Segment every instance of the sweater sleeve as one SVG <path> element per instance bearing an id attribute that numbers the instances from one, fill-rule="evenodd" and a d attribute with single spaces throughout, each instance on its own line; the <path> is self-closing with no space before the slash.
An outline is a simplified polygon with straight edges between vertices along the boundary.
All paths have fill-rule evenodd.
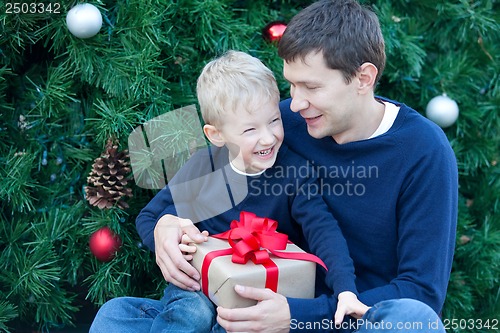
<path id="1" fill-rule="evenodd" d="M 439 313 L 444 302 L 452 265 L 455 242 L 458 206 L 458 172 L 454 154 L 446 138 L 439 128 L 421 140 L 432 140 L 432 143 L 423 142 L 420 149 L 413 149 L 412 156 L 407 156 L 407 160 L 412 160 L 413 167 L 409 170 L 401 190 L 397 204 L 398 234 L 397 252 L 398 267 L 397 276 L 387 284 L 361 293 L 359 299 L 367 305 L 372 305 L 382 300 L 398 298 L 411 298 L 419 300 L 427 304 Z M 404 146 L 400 150 L 409 151 Z"/>
<path id="2" fill-rule="evenodd" d="M 155 252 L 154 235 L 154 229 L 159 219 L 164 215 L 169 214 L 186 218 L 190 218 L 190 206 L 196 199 L 199 193 L 193 185 L 198 183 L 192 181 L 213 171 L 213 166 L 211 163 L 211 149 L 202 149 L 194 154 L 161 191 L 141 210 L 136 219 L 136 228 L 143 242 L 151 251 Z"/>
<path id="3" fill-rule="evenodd" d="M 291 212 L 294 219 L 300 224 L 310 251 L 322 259 L 328 268 L 325 282 L 328 287 L 333 290 L 335 299 L 337 298 L 338 294 L 344 291 L 350 291 L 357 294 L 353 262 L 349 254 L 348 246 L 337 221 L 331 213 L 321 195 L 321 190 L 317 178 L 313 177 L 314 173 L 310 170 L 309 177 L 302 177 L 293 200 L 291 207 Z"/>
<path id="4" fill-rule="evenodd" d="M 136 219 L 136 228 L 142 240 L 143 244 L 147 246 L 151 251 L 155 252 L 154 235 L 154 230 L 157 222 L 160 217 L 167 214 L 177 215 L 169 188 L 167 186 L 155 195 L 155 196 L 140 212 Z"/>
<path id="5" fill-rule="evenodd" d="M 322 295 L 316 298 L 311 299 L 287 298 L 290 310 L 291 317 L 290 326 L 290 332 L 326 332 L 333 331 L 334 325 L 334 321 L 333 317 L 337 307 L 337 302 L 335 298 Z"/>

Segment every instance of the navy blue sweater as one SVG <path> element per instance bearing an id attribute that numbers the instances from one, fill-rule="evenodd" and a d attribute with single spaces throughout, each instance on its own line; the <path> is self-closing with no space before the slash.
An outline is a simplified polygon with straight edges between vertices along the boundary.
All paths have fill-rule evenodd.
<path id="1" fill-rule="evenodd" d="M 145 245 L 154 251 L 154 235 L 153 231 L 158 219 L 165 214 L 170 214 L 191 219 L 200 230 L 207 230 L 211 234 L 219 233 L 228 230 L 230 222 L 238 219 L 241 211 L 253 212 L 258 216 L 270 218 L 278 222 L 278 231 L 288 235 L 289 239 L 306 251 L 314 253 L 322 259 L 329 269 L 325 279 L 325 270 L 319 266 L 317 270 L 317 284 L 325 285 L 334 290 L 334 298 L 342 291 L 356 292 L 353 262 L 349 256 L 346 242 L 341 233 L 337 222 L 330 212 L 319 192 L 319 185 L 310 163 L 288 149 L 284 144 L 280 149 L 274 166 L 258 176 L 246 176 L 236 173 L 229 164 L 227 149 L 213 147 L 197 152 L 179 171 L 166 187 L 153 198 L 140 213 L 136 220 L 137 229 Z"/>
<path id="2" fill-rule="evenodd" d="M 439 127 L 406 105 L 389 101 L 401 107 L 392 127 L 384 134 L 374 138 L 339 145 L 332 137 L 316 139 L 308 135 L 306 123 L 299 115 L 290 111 L 290 99 L 280 103 L 285 131 L 285 141 L 290 148 L 315 164 L 324 198 L 333 214 L 338 220 L 355 266 L 356 282 L 360 300 L 370 306 L 382 300 L 400 298 L 411 298 L 423 301 L 439 313 L 444 302 L 453 259 L 458 205 L 458 174 L 455 156 L 445 135 Z M 331 319 L 336 309 L 336 300 L 326 291 L 325 295 L 312 300 L 289 300 L 292 317 L 298 321 L 319 322 L 326 318 Z"/>

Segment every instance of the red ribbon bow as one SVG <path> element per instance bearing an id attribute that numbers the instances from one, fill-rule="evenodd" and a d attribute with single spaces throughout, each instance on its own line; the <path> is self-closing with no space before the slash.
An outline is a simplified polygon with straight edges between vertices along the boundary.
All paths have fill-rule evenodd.
<path id="1" fill-rule="evenodd" d="M 233 220 L 230 225 L 231 230 L 211 236 L 215 238 L 227 240 L 232 248 L 214 251 L 206 256 L 202 264 L 202 285 L 203 291 L 208 297 L 208 269 L 212 260 L 219 256 L 232 254 L 232 262 L 240 264 L 245 264 L 250 260 L 256 264 L 260 264 L 264 266 L 266 270 L 266 280 L 265 287 L 277 292 L 278 278 L 279 271 L 277 265 L 270 259 L 269 252 L 276 256 L 281 258 L 312 261 L 328 269 L 321 259 L 311 254 L 303 252 L 283 252 L 279 250 L 286 250 L 287 243 L 289 243 L 287 235 L 276 231 L 278 223 L 274 220 L 268 218 L 258 217 L 253 213 L 242 211 L 240 214 L 240 221 Z"/>
<path id="2" fill-rule="evenodd" d="M 251 260 L 256 264 L 262 264 L 270 259 L 268 250 L 272 253 L 277 250 L 285 250 L 289 237 L 285 234 L 277 232 L 277 221 L 267 218 L 257 217 L 256 214 L 243 211 L 240 214 L 240 221 L 233 220 L 230 225 L 231 229 L 221 234 L 213 235 L 213 237 L 221 239 L 227 239 L 233 250 L 232 257 L 232 261 L 236 263 L 243 264 Z"/>

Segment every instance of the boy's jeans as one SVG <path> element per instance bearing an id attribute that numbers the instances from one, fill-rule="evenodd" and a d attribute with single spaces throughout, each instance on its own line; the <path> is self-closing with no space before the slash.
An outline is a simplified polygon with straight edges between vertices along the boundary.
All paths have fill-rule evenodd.
<path id="1" fill-rule="evenodd" d="M 201 333 L 206 332 L 219 333 L 226 332 L 216 321 L 216 314 L 215 307 L 209 299 L 200 292 L 185 291 L 170 284 L 165 290 L 164 296 L 160 301 L 145 298 L 123 297 L 112 299 L 103 305 L 97 314 L 89 333 L 144 333 L 148 332 L 163 333 L 171 332 L 186 333 Z M 395 333 L 399 332 L 412 333 L 445 333 L 443 326 L 435 312 L 424 303 L 410 299 L 386 300 L 378 303 L 369 310 L 361 320 L 356 322 L 362 325 L 354 332 L 361 333 Z M 352 332 L 352 327 L 345 321 L 346 326 L 339 332 Z"/>
<path id="2" fill-rule="evenodd" d="M 212 302 L 201 292 L 186 291 L 171 284 L 165 288 L 164 295 L 160 301 L 146 298 L 122 297 L 112 299 L 104 304 L 97 313 L 89 332 L 94 333 L 141 333 L 150 332 L 165 333 L 169 332 L 188 333 L 199 333 L 204 332 L 221 333 L 226 331 L 216 322 L 216 310 Z"/>

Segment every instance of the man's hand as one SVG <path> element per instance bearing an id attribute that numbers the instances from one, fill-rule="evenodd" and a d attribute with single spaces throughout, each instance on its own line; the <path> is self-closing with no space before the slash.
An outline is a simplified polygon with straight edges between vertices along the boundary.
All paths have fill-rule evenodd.
<path id="1" fill-rule="evenodd" d="M 250 287 L 245 287 L 237 285 L 234 290 L 243 297 L 259 301 L 255 306 L 244 308 L 228 309 L 220 307 L 217 308 L 218 315 L 217 320 L 220 325 L 229 333 L 234 332 L 249 332 L 284 333 L 289 332 L 291 315 L 287 301 L 285 297 L 270 290 Z"/>
<path id="2" fill-rule="evenodd" d="M 190 239 L 197 243 L 201 243 L 207 240 L 207 236 L 203 234 L 196 228 L 191 220 L 179 218 L 173 215 L 164 215 L 159 219 L 154 231 L 156 262 L 159 266 L 166 281 L 172 283 L 180 288 L 193 291 L 200 290 L 200 285 L 198 281 L 200 278 L 198 271 L 185 259 L 179 247 L 183 234 L 187 234 Z"/>
<path id="3" fill-rule="evenodd" d="M 342 292 L 338 295 L 338 301 L 337 310 L 334 317 L 335 323 L 338 326 L 342 324 L 345 315 L 350 315 L 356 319 L 360 319 L 366 312 L 370 308 L 358 300 L 357 296 L 353 292 L 346 291 Z"/>

